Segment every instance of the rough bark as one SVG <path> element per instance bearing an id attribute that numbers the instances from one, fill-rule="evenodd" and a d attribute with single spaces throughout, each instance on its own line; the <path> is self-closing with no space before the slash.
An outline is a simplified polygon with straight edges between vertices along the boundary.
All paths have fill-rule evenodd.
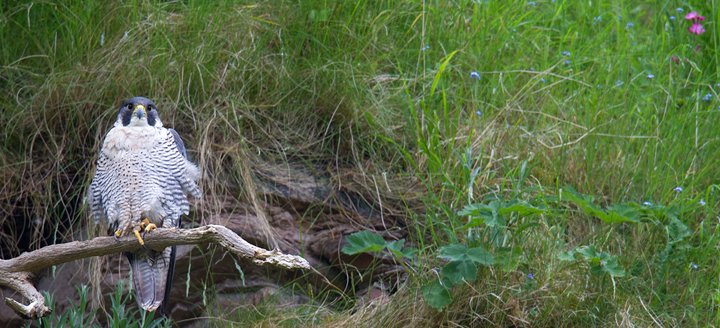
<path id="1" fill-rule="evenodd" d="M 23 318 L 39 318 L 50 314 L 51 310 L 45 304 L 44 298 L 33 285 L 32 281 L 40 270 L 59 264 L 84 258 L 138 250 L 140 246 L 136 238 L 131 234 L 118 241 L 111 237 L 100 237 L 85 241 L 76 241 L 62 244 L 50 245 L 31 252 L 24 253 L 15 258 L 7 260 L 0 260 L 0 285 L 7 286 L 17 291 L 30 302 L 27 306 L 7 297 L 5 303 Z M 282 254 L 279 250 L 268 251 L 250 244 L 228 228 L 218 225 L 209 225 L 193 229 L 168 229 L 158 228 L 147 234 L 144 239 L 147 247 L 154 249 L 162 249 L 169 246 L 210 243 L 219 244 L 230 252 L 242 258 L 250 259 L 257 265 L 262 265 L 267 263 L 286 269 L 301 269 L 314 270 L 306 260 L 298 256 Z"/>

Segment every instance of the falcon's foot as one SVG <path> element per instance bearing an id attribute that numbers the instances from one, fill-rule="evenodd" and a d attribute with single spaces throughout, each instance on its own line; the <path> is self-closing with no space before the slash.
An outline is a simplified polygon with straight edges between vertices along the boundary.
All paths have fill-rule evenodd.
<path id="1" fill-rule="evenodd" d="M 151 230 L 157 228 L 157 226 L 149 221 L 147 218 L 146 218 L 141 221 L 142 237 L 138 230 L 134 230 L 134 233 L 137 238 L 143 249 L 147 250 L 147 247 L 146 247 L 143 239 L 146 233 Z"/>
<path id="2" fill-rule="evenodd" d="M 138 240 L 140 244 L 143 248 L 145 250 L 147 250 L 147 247 L 146 247 L 143 239 L 138 231 L 139 230 L 133 230 L 134 233 Z"/>
<path id="3" fill-rule="evenodd" d="M 156 224 L 150 223 L 148 219 L 144 219 L 141 224 L 141 228 L 143 231 L 142 237 L 144 238 L 145 234 L 151 230 L 157 228 Z"/>
<path id="4" fill-rule="evenodd" d="M 121 236 L 122 232 L 121 230 L 117 230 L 119 231 L 115 231 L 114 236 L 115 240 L 117 241 L 121 240 L 118 238 Z"/>

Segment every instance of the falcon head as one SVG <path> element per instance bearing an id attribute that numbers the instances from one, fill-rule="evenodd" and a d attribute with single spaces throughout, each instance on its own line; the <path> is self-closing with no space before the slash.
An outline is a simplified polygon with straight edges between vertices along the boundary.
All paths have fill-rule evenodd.
<path id="1" fill-rule="evenodd" d="M 163 126 L 158 116 L 157 106 L 149 99 L 142 97 L 135 97 L 127 100 L 119 107 L 118 121 L 125 127 L 132 127 Z"/>

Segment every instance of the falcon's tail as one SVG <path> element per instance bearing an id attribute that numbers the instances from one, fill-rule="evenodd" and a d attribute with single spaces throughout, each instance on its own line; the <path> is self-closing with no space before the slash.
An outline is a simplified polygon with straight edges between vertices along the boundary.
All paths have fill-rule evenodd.
<path id="1" fill-rule="evenodd" d="M 162 303 L 161 312 L 166 311 L 167 301 L 172 283 L 172 275 L 174 270 L 176 246 L 167 247 L 163 252 L 158 252 L 151 249 L 125 253 L 131 267 L 133 284 L 135 291 L 136 297 L 142 308 L 148 311 L 155 311 Z"/>

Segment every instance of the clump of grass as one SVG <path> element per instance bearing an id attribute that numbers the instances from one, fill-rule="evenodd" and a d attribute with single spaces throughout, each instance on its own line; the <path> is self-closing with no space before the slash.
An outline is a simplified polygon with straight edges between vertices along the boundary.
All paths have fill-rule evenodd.
<path id="1" fill-rule="evenodd" d="M 53 296 L 43 291 L 47 306 L 52 309 L 52 314 L 46 317 L 40 318 L 34 321 L 36 326 L 42 328 L 65 327 L 99 327 L 96 316 L 97 310 L 88 311 L 88 294 L 90 289 L 87 285 L 76 286 L 77 294 L 79 299 L 77 305 L 70 299 L 70 309 L 63 313 L 57 313 L 55 305 L 55 300 Z M 112 302 L 111 311 L 107 317 L 106 327 L 119 328 L 129 327 L 150 328 L 170 327 L 170 323 L 168 319 L 162 317 L 152 321 L 152 315 L 148 316 L 148 312 L 142 309 L 130 309 L 126 308 L 126 304 L 131 298 L 130 294 L 125 295 L 125 282 L 121 280 L 116 286 L 115 291 L 111 298 Z M 27 323 L 26 327 L 31 327 L 31 323 Z"/>

